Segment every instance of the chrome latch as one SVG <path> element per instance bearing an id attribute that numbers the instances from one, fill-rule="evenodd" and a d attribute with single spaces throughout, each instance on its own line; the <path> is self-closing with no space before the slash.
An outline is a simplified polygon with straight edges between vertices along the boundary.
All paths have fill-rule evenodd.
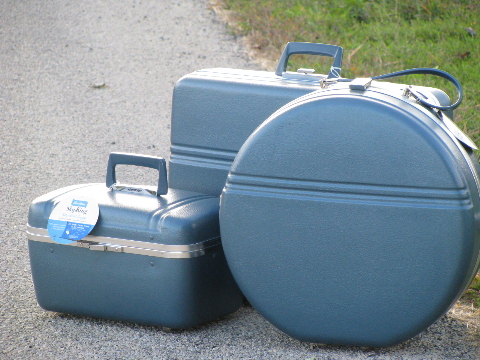
<path id="1" fill-rule="evenodd" d="M 423 92 L 419 91 L 419 89 L 411 85 L 409 85 L 404 91 L 404 96 L 414 98 L 418 103 L 422 104 L 422 101 L 426 101 L 434 103 L 437 103 L 437 100 L 431 96 L 429 96 L 430 94 Z"/>
<path id="2" fill-rule="evenodd" d="M 315 69 L 314 69 L 301 68 L 297 70 L 297 73 L 306 74 L 313 74 L 315 71 Z"/>
<path id="3" fill-rule="evenodd" d="M 124 248 L 125 246 L 109 244 L 101 243 L 94 243 L 86 241 L 78 241 L 76 246 L 88 249 L 94 251 L 107 251 L 120 253 L 124 252 Z"/>
<path id="4" fill-rule="evenodd" d="M 337 83 L 338 79 L 339 78 L 324 78 L 320 80 L 320 88 L 324 89 L 331 85 L 332 84 Z"/>
<path id="5" fill-rule="evenodd" d="M 89 249 L 95 251 L 105 251 L 107 250 L 107 246 L 106 245 L 98 244 L 90 244 Z"/>
<path id="6" fill-rule="evenodd" d="M 118 253 L 122 253 L 124 249 L 124 247 L 123 246 L 115 245 L 109 245 L 106 247 L 106 251 L 116 252 Z"/>
<path id="7" fill-rule="evenodd" d="M 133 194 L 146 195 L 151 195 L 156 196 L 158 192 L 146 188 L 142 188 L 134 186 L 128 185 L 119 185 L 115 183 L 108 188 L 112 191 L 125 192 Z"/>
<path id="8" fill-rule="evenodd" d="M 368 87 L 370 87 L 372 80 L 372 78 L 355 78 L 350 82 L 349 87 L 352 90 L 359 90 L 363 91 L 367 90 Z"/>
<path id="9" fill-rule="evenodd" d="M 296 72 L 282 72 L 282 77 L 286 80 L 307 81 L 317 82 L 322 80 L 322 79 L 326 78 L 326 75 L 318 74 L 316 74 L 314 69 L 299 68 Z"/>

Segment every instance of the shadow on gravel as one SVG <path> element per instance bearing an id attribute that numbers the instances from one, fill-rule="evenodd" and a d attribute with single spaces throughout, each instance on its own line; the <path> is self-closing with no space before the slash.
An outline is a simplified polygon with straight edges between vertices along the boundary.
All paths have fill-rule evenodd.
<path id="1" fill-rule="evenodd" d="M 85 330 L 95 327 L 102 328 L 104 333 L 115 333 L 119 330 L 132 334 L 139 339 L 146 338 L 152 338 L 161 341 L 175 338 L 176 341 L 183 339 L 188 342 L 201 353 L 210 338 L 219 338 L 219 333 L 222 342 L 214 346 L 226 348 L 233 347 L 238 341 L 250 343 L 252 347 L 267 347 L 273 351 L 285 354 L 294 351 L 306 354 L 306 359 L 335 358 L 340 354 L 344 356 L 353 356 L 357 358 L 377 358 L 400 359 L 413 357 L 426 358 L 474 358 L 472 354 L 480 353 L 480 338 L 478 329 L 470 327 L 467 322 L 456 319 L 450 314 L 443 317 L 426 330 L 412 339 L 398 345 L 388 348 L 366 348 L 328 345 L 300 342 L 281 332 L 265 320 L 250 305 L 245 304 L 238 312 L 208 324 L 188 329 L 174 329 L 101 319 L 65 314 L 50 313 L 44 318 L 60 332 L 62 328 L 81 327 Z M 256 323 L 255 329 L 250 325 Z"/>

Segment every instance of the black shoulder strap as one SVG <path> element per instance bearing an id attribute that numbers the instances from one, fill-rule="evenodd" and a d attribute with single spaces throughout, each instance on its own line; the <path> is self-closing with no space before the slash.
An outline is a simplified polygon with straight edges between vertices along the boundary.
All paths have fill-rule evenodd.
<path id="1" fill-rule="evenodd" d="M 444 71 L 436 69 L 430 68 L 415 68 L 377 76 L 372 77 L 371 79 L 376 80 L 380 80 L 397 77 L 409 75 L 425 74 L 426 75 L 433 75 L 441 77 L 451 82 L 456 88 L 458 93 L 458 97 L 456 101 L 452 104 L 448 106 L 442 106 L 434 104 L 429 102 L 420 95 L 416 94 L 415 90 L 410 90 L 410 93 L 421 103 L 426 106 L 437 109 L 443 111 L 453 110 L 457 108 L 461 103 L 463 99 L 463 90 L 459 82 L 455 77 L 448 73 Z M 353 79 L 345 79 L 339 78 L 338 81 L 345 82 L 353 81 Z"/>

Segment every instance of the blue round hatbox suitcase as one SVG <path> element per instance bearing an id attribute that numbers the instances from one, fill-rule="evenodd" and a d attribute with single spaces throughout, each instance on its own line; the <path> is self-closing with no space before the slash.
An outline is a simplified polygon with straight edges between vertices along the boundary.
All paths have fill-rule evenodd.
<path id="1" fill-rule="evenodd" d="M 475 276 L 479 262 L 479 196 L 478 163 L 469 140 L 437 109 L 420 104 L 419 95 L 433 103 L 442 96 L 440 90 L 388 83 L 364 81 L 348 83 L 333 81 L 323 89 L 304 96 L 287 104 L 269 118 L 248 138 L 235 159 L 221 198 L 220 221 L 223 246 L 231 271 L 247 299 L 263 316 L 282 331 L 302 341 L 372 347 L 390 346 L 406 340 L 426 329 L 453 306 Z"/>

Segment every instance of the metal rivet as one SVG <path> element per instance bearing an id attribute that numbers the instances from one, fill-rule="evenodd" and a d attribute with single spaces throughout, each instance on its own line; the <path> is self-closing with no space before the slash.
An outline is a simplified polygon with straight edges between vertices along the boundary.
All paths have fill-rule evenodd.
<path id="1" fill-rule="evenodd" d="M 52 248 L 50 248 L 50 252 L 53 253 L 54 251 L 54 249 Z"/>
<path id="2" fill-rule="evenodd" d="M 150 265 L 153 266 L 154 266 L 154 262 L 151 262 Z"/>
<path id="3" fill-rule="evenodd" d="M 153 240 L 154 238 L 154 236 L 150 236 L 150 240 Z"/>

